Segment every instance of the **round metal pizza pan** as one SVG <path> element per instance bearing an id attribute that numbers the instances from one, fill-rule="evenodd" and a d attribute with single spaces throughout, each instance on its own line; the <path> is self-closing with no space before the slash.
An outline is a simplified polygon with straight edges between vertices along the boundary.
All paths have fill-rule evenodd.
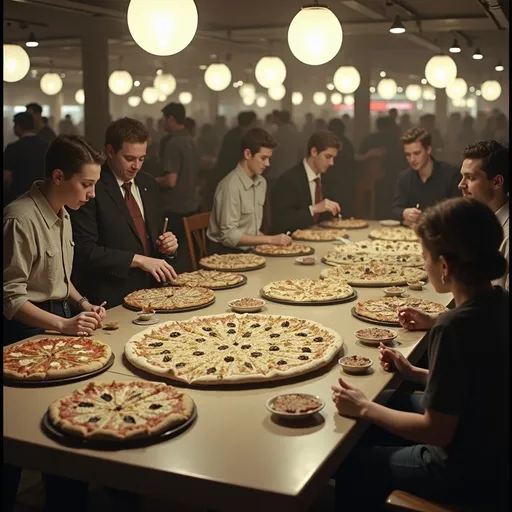
<path id="1" fill-rule="evenodd" d="M 282 257 L 280 258 L 287 257 L 292 257 L 309 256 L 314 254 L 315 252 L 314 248 L 311 247 L 309 252 L 303 252 L 291 254 L 273 254 L 263 253 L 257 252 L 255 249 L 254 253 L 261 256 L 267 257 Z"/>
<path id="2" fill-rule="evenodd" d="M 210 302 L 196 306 L 189 307 L 170 310 L 154 309 L 155 313 L 164 314 L 180 313 L 198 310 L 208 307 L 215 303 L 215 296 Z M 127 309 L 138 312 L 140 311 L 140 308 L 131 306 L 123 302 L 123 306 Z"/>
<path id="3" fill-rule="evenodd" d="M 273 302 L 278 303 L 289 305 L 304 306 L 322 306 L 339 304 L 355 300 L 358 296 L 357 292 L 354 289 L 354 293 L 348 297 L 342 299 L 338 299 L 325 301 L 315 301 L 299 302 L 275 298 L 271 297 L 264 293 L 263 289 L 261 289 L 260 292 L 261 297 L 268 300 Z"/>
<path id="4" fill-rule="evenodd" d="M 56 427 L 52 424 L 49 418 L 48 412 L 46 412 L 41 421 L 42 430 L 51 438 L 59 442 L 73 446 L 78 447 L 94 449 L 112 449 L 116 450 L 143 447 L 165 441 L 176 436 L 188 428 L 197 419 L 197 408 L 195 404 L 191 417 L 184 423 L 159 435 L 149 437 L 137 438 L 126 440 L 112 440 L 86 439 L 67 434 Z"/>
<path id="5" fill-rule="evenodd" d="M 14 387 L 45 387 L 61 385 L 83 380 L 87 379 L 100 374 L 106 371 L 113 365 L 115 358 L 114 352 L 112 354 L 104 367 L 89 373 L 75 376 L 55 379 L 50 379 L 41 381 L 31 380 L 16 380 L 3 377 L 3 385 Z"/>
<path id="6" fill-rule="evenodd" d="M 365 322 L 374 324 L 379 325 L 394 327 L 401 327 L 401 325 L 398 321 L 394 322 L 380 321 L 368 318 L 361 315 L 356 312 L 355 307 L 353 307 L 352 309 L 351 307 L 351 312 L 354 317 Z"/>
<path id="7" fill-rule="evenodd" d="M 328 226 L 324 224 L 325 221 L 319 224 L 320 227 L 326 229 L 364 229 L 369 227 L 369 224 L 367 223 L 363 226 L 352 227 L 348 226 L 338 227 L 340 226 Z"/>
<path id="8" fill-rule="evenodd" d="M 196 285 L 199 287 L 201 287 L 216 291 L 231 289 L 237 288 L 242 286 L 246 284 L 247 282 L 247 276 L 243 275 L 240 274 L 243 279 L 239 282 L 231 285 L 217 286 Z M 175 287 L 188 286 L 186 285 L 179 285 L 171 284 L 171 286 Z"/>
<path id="9" fill-rule="evenodd" d="M 199 264 L 200 267 L 205 270 L 214 270 L 226 272 L 234 272 L 236 273 L 245 272 L 262 269 L 266 266 L 266 262 L 262 264 L 257 266 L 246 268 L 227 269 L 225 268 L 217 268 L 206 266 Z"/>

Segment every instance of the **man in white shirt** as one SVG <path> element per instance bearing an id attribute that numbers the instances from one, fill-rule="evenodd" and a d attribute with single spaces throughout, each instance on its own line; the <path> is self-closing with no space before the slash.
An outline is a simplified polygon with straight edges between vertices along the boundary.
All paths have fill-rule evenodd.
<path id="1" fill-rule="evenodd" d="M 326 218 L 330 218 L 339 214 L 341 210 L 340 205 L 327 197 L 331 191 L 323 191 L 321 177 L 333 164 L 341 143 L 334 133 L 326 130 L 316 132 L 309 138 L 306 158 L 297 165 L 284 173 L 277 181 L 271 193 L 272 229 L 274 233 L 292 231 L 309 227 Z"/>
<path id="2" fill-rule="evenodd" d="M 463 152 L 463 162 L 461 170 L 462 178 L 459 185 L 464 197 L 472 197 L 488 205 L 496 215 L 504 231 L 504 239 L 500 250 L 509 263 L 509 148 L 494 140 L 476 142 L 466 147 Z M 509 291 L 509 273 L 508 268 L 506 274 L 494 283 L 499 285 Z"/>

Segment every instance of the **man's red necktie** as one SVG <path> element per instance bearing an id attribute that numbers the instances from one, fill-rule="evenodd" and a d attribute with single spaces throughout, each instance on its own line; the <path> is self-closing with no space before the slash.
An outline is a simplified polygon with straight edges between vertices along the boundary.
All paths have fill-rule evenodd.
<path id="1" fill-rule="evenodd" d="M 122 186 L 125 191 L 125 202 L 133 220 L 140 239 L 144 247 L 144 255 L 151 256 L 152 252 L 147 233 L 146 226 L 139 207 L 131 191 L 132 186 L 132 182 L 125 182 Z"/>

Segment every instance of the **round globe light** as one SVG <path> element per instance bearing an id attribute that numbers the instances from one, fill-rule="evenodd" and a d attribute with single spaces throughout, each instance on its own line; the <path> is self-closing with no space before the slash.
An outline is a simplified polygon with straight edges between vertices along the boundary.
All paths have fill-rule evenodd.
<path id="1" fill-rule="evenodd" d="M 260 108 L 264 108 L 267 104 L 267 99 L 266 97 L 261 95 L 256 98 L 256 105 Z"/>
<path id="2" fill-rule="evenodd" d="M 348 106 L 350 106 L 354 105 L 355 101 L 354 96 L 350 94 L 351 95 L 345 95 L 344 98 L 344 104 Z"/>
<path id="3" fill-rule="evenodd" d="M 433 88 L 431 87 L 425 87 L 422 92 L 422 98 L 427 101 L 431 101 L 435 100 L 435 93 Z"/>
<path id="4" fill-rule="evenodd" d="M 3 76 L 3 80 L 7 82 L 17 82 L 24 78 L 27 74 L 30 68 L 30 59 L 25 49 L 18 45 L 8 44 L 4 44 L 3 47 L 4 69 Z"/>
<path id="5" fill-rule="evenodd" d="M 327 96 L 325 92 L 321 91 L 318 91 L 313 94 L 313 101 L 317 106 L 321 106 L 325 104 L 327 100 Z"/>
<path id="6" fill-rule="evenodd" d="M 357 90 L 359 86 L 361 81 L 359 72 L 355 67 L 351 66 L 342 66 L 334 73 L 333 81 L 335 86 L 338 91 L 344 94 L 349 94 L 353 93 Z"/>
<path id="7" fill-rule="evenodd" d="M 179 102 L 184 105 L 187 105 L 191 103 L 193 98 L 193 96 L 190 92 L 186 91 L 184 91 L 179 94 Z"/>
<path id="8" fill-rule="evenodd" d="M 196 6 L 193 0 L 131 0 L 127 13 L 128 28 L 132 37 L 139 46 L 150 54 L 161 56 L 167 56 L 177 54 L 189 45 L 196 33 L 198 22 L 198 15 Z"/>
<path id="9" fill-rule="evenodd" d="M 302 93 L 298 92 L 293 92 L 292 95 L 291 100 L 293 105 L 297 106 L 301 104 L 303 101 L 303 97 Z"/>
<path id="10" fill-rule="evenodd" d="M 444 88 L 455 80 L 457 75 L 457 67 L 453 58 L 447 55 L 434 55 L 427 63 L 425 69 L 425 76 L 429 84 L 436 88 Z"/>
<path id="11" fill-rule="evenodd" d="M 143 90 L 142 94 L 142 98 L 145 103 L 151 105 L 155 104 L 158 101 L 159 93 L 157 89 L 153 87 L 147 87 Z"/>
<path id="12" fill-rule="evenodd" d="M 388 78 L 382 78 L 377 85 L 377 92 L 383 99 L 387 100 L 391 99 L 396 96 L 397 90 L 397 85 L 394 79 Z"/>
<path id="13" fill-rule="evenodd" d="M 336 93 L 332 93 L 330 97 L 330 100 L 333 105 L 338 105 L 342 104 L 343 99 L 342 95 L 338 92 L 334 92 Z"/>
<path id="14" fill-rule="evenodd" d="M 271 88 L 268 89 L 268 95 L 271 99 L 275 101 L 279 101 L 283 99 L 286 94 L 286 90 L 285 86 L 282 84 L 278 86 Z"/>
<path id="15" fill-rule="evenodd" d="M 279 57 L 267 56 L 260 59 L 256 65 L 254 73 L 257 81 L 261 86 L 268 89 L 283 84 L 287 73 L 285 64 Z"/>
<path id="16" fill-rule="evenodd" d="M 456 78 L 453 82 L 447 85 L 446 90 L 446 95 L 451 99 L 462 99 L 466 94 L 468 90 L 468 86 L 466 82 L 463 78 Z"/>
<path id="17" fill-rule="evenodd" d="M 468 98 L 466 101 L 466 103 L 467 107 L 472 108 L 474 108 L 476 105 L 476 100 L 473 98 Z"/>
<path id="18" fill-rule="evenodd" d="M 117 70 L 112 72 L 108 80 L 109 88 L 111 92 L 117 95 L 125 95 L 132 89 L 133 85 L 133 79 L 131 75 L 128 71 L 124 70 Z"/>
<path id="19" fill-rule="evenodd" d="M 159 102 L 165 102 L 167 99 L 167 95 L 166 95 L 163 93 L 159 92 L 158 99 Z"/>
<path id="20" fill-rule="evenodd" d="M 324 64 L 332 60 L 338 53 L 342 45 L 343 39 L 343 31 L 340 22 L 333 12 L 325 6 L 313 5 L 301 9 L 295 16 L 290 24 L 288 31 L 288 43 L 291 51 L 298 60 L 309 65 L 319 65 Z"/>
<path id="21" fill-rule="evenodd" d="M 57 94 L 61 91 L 63 84 L 62 80 L 59 74 L 55 73 L 47 73 L 42 76 L 40 83 L 40 87 L 43 93 L 48 94 L 46 95 L 52 96 Z"/>
<path id="22" fill-rule="evenodd" d="M 206 70 L 204 75 L 204 79 L 206 84 L 211 90 L 216 91 L 221 91 L 225 89 L 230 85 L 231 81 L 231 72 L 227 65 L 220 63 L 212 63 Z"/>
<path id="23" fill-rule="evenodd" d="M 252 106 L 256 100 L 256 97 L 257 96 L 248 94 L 242 98 L 242 101 L 245 106 Z"/>
<path id="24" fill-rule="evenodd" d="M 502 90 L 501 86 L 498 81 L 492 80 L 488 80 L 483 83 L 481 87 L 481 95 L 484 100 L 489 101 L 494 101 L 500 97 Z"/>
<path id="25" fill-rule="evenodd" d="M 128 103 L 130 107 L 137 107 L 141 102 L 141 97 L 137 96 L 130 96 L 128 99 Z"/>
<path id="26" fill-rule="evenodd" d="M 157 75 L 154 80 L 153 85 L 157 90 L 167 96 L 171 95 L 176 89 L 176 78 L 171 74 L 167 73 L 165 74 Z"/>
<path id="27" fill-rule="evenodd" d="M 85 96 L 84 89 L 80 89 L 76 91 L 75 96 L 75 101 L 80 105 L 84 105 L 85 101 Z"/>
<path id="28" fill-rule="evenodd" d="M 239 93 L 241 98 L 243 98 L 246 96 L 255 96 L 256 92 L 256 88 L 254 84 L 250 83 L 244 83 L 239 89 Z"/>
<path id="29" fill-rule="evenodd" d="M 422 96 L 422 89 L 420 85 L 416 84 L 411 84 L 407 86 L 405 90 L 405 94 L 406 98 L 410 101 L 418 101 Z"/>

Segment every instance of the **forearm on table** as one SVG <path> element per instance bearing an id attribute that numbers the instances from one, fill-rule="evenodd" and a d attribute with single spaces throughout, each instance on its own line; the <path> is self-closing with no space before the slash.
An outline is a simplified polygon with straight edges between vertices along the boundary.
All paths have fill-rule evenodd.
<path id="1" fill-rule="evenodd" d="M 49 330 L 54 330 L 60 332 L 62 331 L 62 326 L 63 318 L 43 310 L 33 304 L 29 300 L 20 307 L 13 317 L 13 319 L 31 327 Z"/>
<path id="2" fill-rule="evenodd" d="M 417 383 L 426 386 L 428 380 L 429 374 L 429 370 L 427 369 L 422 368 L 414 366 L 412 368 L 411 374 L 407 376 L 409 377 L 406 379 Z"/>
<path id="3" fill-rule="evenodd" d="M 237 247 L 250 246 L 254 246 L 271 243 L 270 241 L 270 237 L 262 234 L 260 235 L 248 235 L 244 233 L 238 242 Z"/>

